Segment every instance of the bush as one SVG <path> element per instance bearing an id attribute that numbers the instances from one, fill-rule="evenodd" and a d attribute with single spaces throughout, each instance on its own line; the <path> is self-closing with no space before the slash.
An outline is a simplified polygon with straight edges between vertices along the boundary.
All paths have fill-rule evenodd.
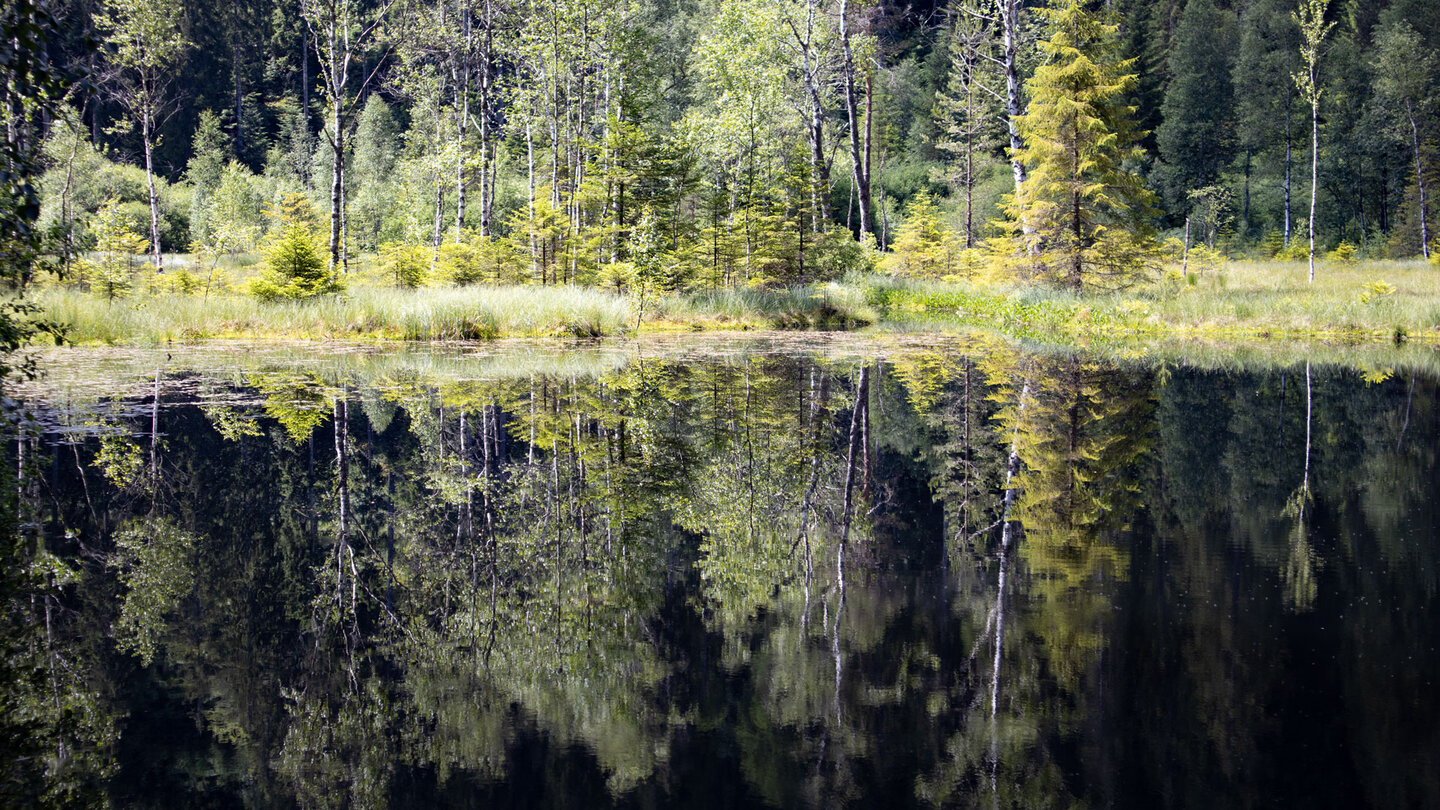
<path id="1" fill-rule="evenodd" d="M 1348 266 L 1357 264 L 1357 257 L 1358 249 L 1347 241 L 1342 240 L 1337 247 L 1326 255 L 1327 260 L 1333 263 Z"/>
<path id="2" fill-rule="evenodd" d="M 380 266 L 384 275 L 394 282 L 395 286 L 406 289 L 416 288 L 424 282 L 432 252 L 428 247 L 400 242 L 385 242 L 380 247 Z"/>
<path id="3" fill-rule="evenodd" d="M 262 273 L 250 281 L 249 292 L 262 300 L 281 298 L 301 299 L 343 291 L 343 286 L 337 278 L 329 272 L 317 246 L 312 228 L 299 210 L 299 204 L 293 200 L 288 202 L 282 215 L 283 222 L 277 236 L 267 250 Z"/>

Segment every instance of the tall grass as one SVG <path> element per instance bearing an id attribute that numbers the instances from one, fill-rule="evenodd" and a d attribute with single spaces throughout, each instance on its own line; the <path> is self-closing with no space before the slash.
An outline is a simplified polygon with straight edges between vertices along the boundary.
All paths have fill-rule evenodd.
<path id="1" fill-rule="evenodd" d="M 935 321 L 991 328 L 1022 337 L 1093 336 L 1115 333 L 1325 338 L 1402 337 L 1440 339 L 1440 272 L 1420 261 L 1320 266 L 1313 285 L 1306 282 L 1307 265 L 1297 262 L 1236 262 L 1186 278 L 1172 277 L 1123 291 L 1082 295 L 1067 291 L 1036 287 L 999 287 L 974 284 L 894 280 L 866 281 L 866 297 L 892 323 Z"/>
<path id="2" fill-rule="evenodd" d="M 49 319 L 61 327 L 72 342 L 86 344 L 150 343 L 218 338 L 376 338 L 410 340 L 491 339 L 500 337 L 593 336 L 622 334 L 635 325 L 626 298 L 594 289 L 574 287 L 476 287 L 409 290 L 361 286 L 343 296 L 326 296 L 308 300 L 264 302 L 249 297 L 233 295 L 192 296 L 160 295 L 111 302 L 91 294 L 63 288 L 44 289 L 35 297 Z"/>
<path id="3" fill-rule="evenodd" d="M 692 327 L 848 330 L 871 324 L 878 320 L 878 314 L 865 303 L 863 290 L 852 284 L 815 284 L 773 289 L 734 288 L 704 291 L 662 299 L 656 306 L 654 320 L 659 324 L 687 325 Z"/>

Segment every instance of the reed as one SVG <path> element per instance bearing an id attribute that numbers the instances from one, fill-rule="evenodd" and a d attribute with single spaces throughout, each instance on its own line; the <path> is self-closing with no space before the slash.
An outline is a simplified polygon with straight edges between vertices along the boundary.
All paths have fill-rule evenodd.
<path id="1" fill-rule="evenodd" d="M 408 290 L 361 286 L 343 295 L 296 301 L 263 302 L 252 297 L 224 294 L 204 298 L 192 295 L 153 295 L 111 302 L 89 293 L 58 287 L 40 291 L 35 298 L 49 319 L 61 327 L 70 341 L 81 344 L 140 344 L 225 338 L 296 339 L 372 338 L 410 340 L 492 339 L 502 337 L 598 336 L 623 334 L 634 326 L 627 299 L 587 287 L 475 287 Z"/>

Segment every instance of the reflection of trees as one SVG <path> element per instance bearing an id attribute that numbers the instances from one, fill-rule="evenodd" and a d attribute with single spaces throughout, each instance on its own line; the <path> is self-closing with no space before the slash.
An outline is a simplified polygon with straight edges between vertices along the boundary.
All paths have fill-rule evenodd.
<path id="1" fill-rule="evenodd" d="M 1435 705 L 1401 651 L 1428 627 L 1436 568 L 1425 538 L 1432 522 L 1433 383 L 1330 384 L 1318 368 L 1313 389 L 1312 505 L 1304 514 L 1322 585 L 1308 615 L 1284 613 L 1285 496 L 1304 475 L 1297 373 L 1207 378 L 1184 368 L 1162 374 L 986 347 L 983 352 L 900 354 L 893 365 L 741 358 L 690 367 L 644 360 L 600 377 L 435 381 L 404 371 L 369 380 L 283 374 L 201 389 L 204 408 L 160 409 L 160 432 L 150 400 L 110 420 L 112 436 L 140 435 L 131 490 L 71 473 L 70 457 L 94 460 L 94 443 L 56 456 L 73 489 L 60 521 L 93 546 L 127 546 L 114 570 L 90 564 L 96 586 L 62 588 L 61 647 L 104 673 L 104 709 L 157 715 L 130 727 L 161 729 L 148 744 L 173 767 L 120 772 L 117 804 L 137 785 L 172 785 L 177 802 L 242 791 L 250 802 L 369 806 L 406 802 L 417 780 L 455 784 L 526 778 L 537 750 L 548 774 L 584 769 L 616 799 L 655 804 L 676 759 L 723 749 L 725 778 L 777 806 L 831 805 L 893 789 L 894 773 L 914 774 L 914 799 L 931 805 L 1069 806 L 1151 796 L 1262 795 L 1266 772 L 1285 772 L 1260 743 L 1289 727 L 1281 674 L 1298 649 L 1264 647 L 1285 622 L 1325 622 L 1343 600 L 1362 630 L 1315 637 L 1341 653 L 1345 706 L 1333 713 L 1358 742 L 1353 756 L 1370 796 L 1405 795 L 1424 805 L 1435 792 L 1415 761 L 1385 761 L 1386 734 L 1400 734 L 1423 758 L 1435 746 L 1388 702 L 1370 713 L 1364 696 L 1399 690 L 1423 716 Z M 114 625 L 127 600 L 155 616 L 149 665 L 85 637 Z M 146 528 L 143 546 L 109 533 L 110 527 Z M 156 584 L 148 603 L 131 572 L 146 572 Z M 1113 781 L 1115 762 L 1139 774 L 1134 783 Z M 158 509 L 142 481 L 158 468 Z M 1237 492 L 1258 508 L 1232 507 Z"/>
<path id="2" fill-rule="evenodd" d="M 1147 374 L 1088 364 L 1072 357 L 1035 360 L 991 352 L 981 360 L 993 403 L 987 454 L 969 452 L 975 429 L 970 361 L 960 363 L 950 405 L 956 415 L 936 420 L 962 447 L 939 455 L 942 481 L 960 479 L 947 488 L 960 526 L 980 525 L 982 536 L 948 530 L 957 585 L 954 605 L 973 635 L 970 656 L 957 668 L 954 696 L 957 733 L 949 739 L 940 766 L 917 784 L 918 797 L 933 804 L 986 802 L 995 806 L 1041 806 L 1071 803 L 1055 754 L 1048 752 L 1052 735 L 1072 733 L 1087 713 L 1102 711 L 1102 705 L 1087 706 L 1087 698 L 1100 692 L 1098 668 L 1113 632 L 1116 591 L 1127 575 L 1127 551 L 1120 537 L 1139 510 L 1140 463 L 1150 444 L 1150 389 Z M 978 520 L 963 510 L 976 500 L 969 481 L 989 481 L 987 509 Z M 976 456 L 988 461 L 977 469 Z"/>

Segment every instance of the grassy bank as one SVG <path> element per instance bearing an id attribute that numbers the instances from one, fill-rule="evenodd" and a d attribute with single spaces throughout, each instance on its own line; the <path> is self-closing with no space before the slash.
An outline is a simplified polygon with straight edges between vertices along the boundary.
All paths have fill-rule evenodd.
<path id="1" fill-rule="evenodd" d="M 998 330 L 1010 335 L 1043 339 L 1092 337 L 1121 334 L 1144 334 L 1189 336 L 1384 339 L 1397 337 L 1440 340 L 1440 271 L 1422 261 L 1318 267 L 1314 284 L 1307 283 L 1307 266 L 1298 262 L 1236 262 L 1186 278 L 1172 278 L 1119 292 L 1084 295 L 1035 287 L 1003 287 L 892 280 L 871 284 L 865 298 L 893 328 L 938 328 L 959 325 Z"/>
<path id="2" fill-rule="evenodd" d="M 49 318 L 62 328 L 70 341 L 80 344 L 135 344 L 212 339 L 322 339 L 371 338 L 397 340 L 482 340 L 503 337 L 584 337 L 621 334 L 635 325 L 627 299 L 593 289 L 569 287 L 479 287 L 406 290 L 376 287 L 359 287 L 341 296 L 324 296 L 302 301 L 265 302 L 246 296 L 227 294 L 204 298 L 192 295 L 158 295 L 111 302 L 89 293 L 55 287 L 41 292 L 34 298 Z"/>
<path id="3" fill-rule="evenodd" d="M 359 284 L 345 294 L 302 301 L 266 302 L 229 292 L 215 295 L 144 294 L 114 302 L 76 289 L 53 287 L 39 291 L 34 299 L 74 344 L 128 345 L 216 339 L 294 339 L 485 340 L 506 337 L 600 337 L 646 332 L 773 329 L 850 330 L 872 325 L 891 331 L 989 330 L 1024 339 L 1059 342 L 1130 336 L 1323 338 L 1440 340 L 1440 271 L 1419 261 L 1319 267 L 1314 285 L 1306 283 L 1306 265 L 1296 262 L 1238 262 L 1113 293 L 1083 295 L 1043 288 L 908 280 L 877 276 L 852 277 L 843 282 L 772 290 L 722 290 L 670 296 L 640 304 L 631 297 L 597 289 L 573 287 L 443 287 L 409 290 Z"/>

